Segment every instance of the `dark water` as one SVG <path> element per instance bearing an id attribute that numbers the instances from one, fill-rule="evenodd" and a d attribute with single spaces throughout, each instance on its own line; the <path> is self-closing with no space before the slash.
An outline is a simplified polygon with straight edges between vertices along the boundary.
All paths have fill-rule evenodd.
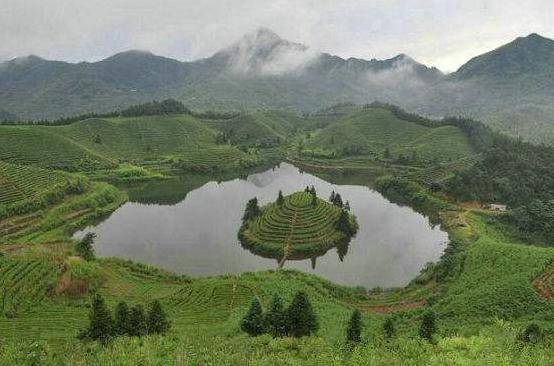
<path id="1" fill-rule="evenodd" d="M 262 204 L 275 200 L 279 190 L 286 194 L 302 189 L 307 185 L 314 185 L 320 197 L 327 198 L 333 190 L 339 192 L 344 200 L 348 200 L 358 220 L 359 232 L 349 245 L 348 251 L 341 262 L 336 250 L 332 249 L 322 256 L 314 260 L 288 261 L 284 266 L 316 274 L 338 283 L 351 285 L 391 287 L 404 285 L 417 275 L 426 262 L 438 260 L 445 247 L 448 236 L 438 227 L 432 228 L 428 219 L 407 207 L 401 207 L 388 201 L 378 193 L 365 186 L 355 185 L 335 185 L 307 173 L 302 173 L 294 166 L 284 163 L 278 167 L 246 178 L 217 182 L 196 176 L 142 186 L 130 190 L 131 202 L 125 204 L 104 221 L 77 234 L 93 230 L 98 236 L 94 246 L 98 255 L 123 257 L 150 264 L 180 273 L 198 276 L 212 275 L 277 268 L 277 261 L 259 257 L 242 248 L 236 238 L 246 200 L 256 196 Z"/>

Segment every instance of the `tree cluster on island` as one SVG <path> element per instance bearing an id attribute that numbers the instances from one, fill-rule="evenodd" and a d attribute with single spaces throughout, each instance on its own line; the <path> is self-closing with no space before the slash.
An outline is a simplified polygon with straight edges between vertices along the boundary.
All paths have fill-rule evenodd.
<path id="1" fill-rule="evenodd" d="M 97 341 L 104 343 L 115 337 L 122 336 L 139 337 L 150 334 L 165 334 L 170 327 L 170 323 L 158 300 L 153 301 L 150 305 L 148 312 L 146 312 L 144 306 L 139 304 L 130 307 L 123 301 L 118 303 L 115 309 L 113 316 L 101 295 L 95 294 L 92 298 L 89 316 L 89 326 L 78 335 L 78 339 L 87 339 Z"/>

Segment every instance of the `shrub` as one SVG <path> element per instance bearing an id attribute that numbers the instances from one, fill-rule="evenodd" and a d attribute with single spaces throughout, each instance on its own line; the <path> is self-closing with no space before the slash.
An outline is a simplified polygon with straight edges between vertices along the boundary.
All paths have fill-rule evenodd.
<path id="1" fill-rule="evenodd" d="M 535 323 L 531 323 L 527 325 L 527 327 L 520 333 L 519 338 L 519 340 L 525 343 L 530 343 L 534 344 L 539 342 L 542 338 L 543 334 L 542 330 L 539 325 Z"/>
<path id="2" fill-rule="evenodd" d="M 93 260 L 95 258 L 93 246 L 94 240 L 96 238 L 96 234 L 88 232 L 81 240 L 76 243 L 74 248 L 77 254 L 87 261 Z"/>
<path id="3" fill-rule="evenodd" d="M 436 332 L 437 328 L 436 327 L 436 316 L 434 312 L 428 309 L 423 315 L 420 325 L 419 331 L 419 335 L 430 342 L 433 340 L 433 336 Z"/>
<path id="4" fill-rule="evenodd" d="M 170 324 L 163 309 L 162 310 L 161 303 L 156 299 L 152 304 L 150 310 L 148 314 L 148 333 L 162 334 L 166 333 L 170 326 Z"/>
<path id="5" fill-rule="evenodd" d="M 347 329 L 346 336 L 347 342 L 352 343 L 357 343 L 361 342 L 362 320 L 360 311 L 356 309 L 352 314 Z"/>
<path id="6" fill-rule="evenodd" d="M 395 329 L 394 322 L 392 318 L 393 317 L 388 317 L 385 321 L 383 325 L 383 329 L 384 337 L 388 339 L 390 339 L 394 337 L 395 333 Z"/>

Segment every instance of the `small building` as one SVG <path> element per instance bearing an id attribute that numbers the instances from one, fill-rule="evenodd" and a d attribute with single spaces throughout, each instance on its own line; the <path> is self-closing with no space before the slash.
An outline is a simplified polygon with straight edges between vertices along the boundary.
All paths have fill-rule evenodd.
<path id="1" fill-rule="evenodd" d="M 495 211 L 502 212 L 506 212 L 507 210 L 507 205 L 499 204 L 490 204 L 489 207 L 490 210 Z"/>

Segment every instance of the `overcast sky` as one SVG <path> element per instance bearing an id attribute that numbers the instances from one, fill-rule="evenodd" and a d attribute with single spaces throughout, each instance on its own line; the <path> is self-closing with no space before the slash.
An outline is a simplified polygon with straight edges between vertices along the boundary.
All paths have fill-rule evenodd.
<path id="1" fill-rule="evenodd" d="M 332 0 L 95 0 L 0 0 L 0 61 L 33 53 L 48 59 L 75 61 L 95 61 L 128 49 L 141 49 L 181 60 L 191 60 L 207 56 L 237 40 L 240 36 L 261 26 L 269 27 L 285 39 L 303 43 L 313 48 L 344 57 L 388 58 L 404 52 L 424 64 L 436 66 L 445 71 L 453 71 L 470 58 L 506 43 L 517 37 L 535 32 L 554 39 L 554 0 L 548 0 Z"/>

